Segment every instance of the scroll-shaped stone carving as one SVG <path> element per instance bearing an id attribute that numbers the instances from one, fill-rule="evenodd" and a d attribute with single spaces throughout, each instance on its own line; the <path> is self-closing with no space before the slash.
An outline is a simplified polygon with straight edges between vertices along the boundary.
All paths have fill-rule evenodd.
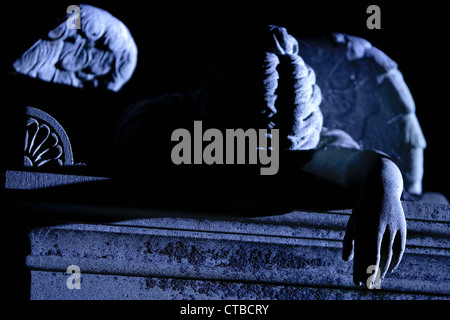
<path id="1" fill-rule="evenodd" d="M 66 133 L 62 127 L 53 117 L 41 110 L 31 107 L 27 107 L 26 113 L 28 117 L 26 127 L 24 149 L 24 166 L 29 167 L 40 167 L 44 165 L 49 166 L 66 166 L 74 164 L 71 146 L 70 142 Z"/>
<path id="2" fill-rule="evenodd" d="M 338 33 L 328 37 L 311 38 L 299 40 L 302 56 L 305 60 L 314 70 L 317 76 L 317 82 L 321 89 L 323 101 L 320 107 L 324 118 L 324 126 L 331 130 L 340 129 L 349 134 L 358 144 L 362 149 L 376 149 L 387 153 L 396 163 L 403 174 L 405 190 L 414 194 L 420 194 L 422 190 L 423 162 L 423 150 L 427 145 L 415 113 L 415 104 L 411 94 L 396 63 L 380 50 L 374 47 L 367 40 L 357 37 Z"/>
<path id="3" fill-rule="evenodd" d="M 74 28 L 70 29 L 65 21 L 55 28 L 49 31 L 47 37 L 40 39 L 13 64 L 14 69 L 19 73 L 45 81 L 82 88 L 86 87 L 105 88 L 112 91 L 118 91 L 131 77 L 137 64 L 137 47 L 127 27 L 120 21 L 104 10 L 88 5 L 80 5 L 80 29 Z"/>
<path id="4" fill-rule="evenodd" d="M 212 71 L 203 91 L 203 104 L 208 116 L 219 119 L 225 122 L 245 126 L 252 126 L 260 128 L 275 128 L 280 130 L 280 148 L 287 150 L 304 150 L 313 149 L 318 145 L 322 124 L 322 116 L 319 106 L 321 99 L 320 89 L 315 83 L 315 73 L 303 60 L 299 55 L 299 47 L 296 39 L 287 33 L 285 28 L 274 26 L 269 26 L 257 34 L 250 40 L 217 65 Z"/>

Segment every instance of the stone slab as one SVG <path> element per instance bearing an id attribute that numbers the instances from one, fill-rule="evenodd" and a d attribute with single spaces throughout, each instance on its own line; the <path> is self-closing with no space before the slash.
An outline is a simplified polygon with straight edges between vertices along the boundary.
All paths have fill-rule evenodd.
<path id="1" fill-rule="evenodd" d="M 255 299 L 282 297 L 286 299 L 413 299 L 448 299 L 450 295 L 450 247 L 448 205 L 435 205 L 403 202 L 409 228 L 406 252 L 399 268 L 384 280 L 380 290 L 363 290 L 354 286 L 351 279 L 352 265 L 341 260 L 341 241 L 350 210 L 318 212 L 296 210 L 280 215 L 254 217 L 215 215 L 213 206 L 208 214 L 170 210 L 170 204 L 165 210 L 148 208 L 97 208 L 106 212 L 111 211 L 117 219 L 109 222 L 68 222 L 69 212 L 97 212 L 95 207 L 76 206 L 67 211 L 68 205 L 54 205 L 53 210 L 61 213 L 61 220 L 45 226 L 33 228 L 29 234 L 30 252 L 25 261 L 32 274 L 31 299 L 78 299 L 102 299 L 233 299 L 237 297 Z M 79 293 L 69 292 L 65 284 L 69 274 L 65 273 L 69 265 L 79 265 L 85 285 Z M 36 204 L 26 206 L 29 211 L 51 209 L 52 203 Z M 118 214 L 115 210 L 122 213 L 122 219 L 118 219 Z M 88 288 L 95 283 L 95 290 Z"/>

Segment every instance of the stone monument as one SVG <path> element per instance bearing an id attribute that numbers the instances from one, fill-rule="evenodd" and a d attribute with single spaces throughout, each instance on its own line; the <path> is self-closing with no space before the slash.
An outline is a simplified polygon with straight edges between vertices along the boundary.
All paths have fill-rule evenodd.
<path id="1" fill-rule="evenodd" d="M 425 210 L 416 210 L 415 203 L 401 203 L 402 191 L 420 195 L 425 141 L 414 113 L 414 101 L 394 62 L 364 39 L 342 34 L 312 39 L 297 39 L 280 26 L 267 26 L 242 43 L 213 69 L 204 87 L 193 93 L 176 93 L 139 101 L 124 112 L 116 134 L 118 151 L 141 171 L 146 169 L 137 149 L 143 146 L 156 153 L 165 153 L 167 144 L 158 128 L 183 125 L 198 117 L 219 128 L 234 126 L 280 129 L 288 183 L 281 185 L 261 186 L 265 196 L 272 189 L 291 191 L 288 196 L 301 205 L 302 191 L 319 180 L 329 185 L 331 192 L 340 188 L 357 197 L 351 210 L 320 212 L 230 205 L 225 211 L 219 203 L 205 211 L 181 200 L 180 210 L 172 180 L 172 191 L 161 209 L 145 188 L 131 186 L 111 173 L 110 177 L 73 174 L 74 160 L 68 132 L 45 110 L 30 106 L 25 109 L 23 168 L 6 170 L 5 186 L 10 195 L 8 202 L 15 210 L 24 210 L 25 223 L 31 220 L 27 230 L 26 266 L 31 270 L 31 298 L 36 299 L 63 297 L 68 299 L 137 298 L 244 298 L 297 299 L 346 298 L 447 297 L 449 293 L 445 267 L 448 263 L 448 218 L 444 215 L 449 206 L 424 206 Z M 12 65 L 16 72 L 39 81 L 85 89 L 117 91 L 130 79 L 136 66 L 137 48 L 127 28 L 120 21 L 102 9 L 80 4 L 80 28 L 68 28 L 66 21 L 40 39 Z M 89 290 L 80 291 L 61 289 L 69 265 L 79 266 Z M 360 291 L 350 287 L 352 280 L 355 284 L 378 289 L 382 280 L 388 291 L 380 294 Z M 412 228 L 411 247 L 407 248 L 406 219 Z M 444 265 L 430 277 L 422 272 Z M 344 262 L 353 259 L 353 280 L 349 279 L 352 267 Z M 325 192 L 319 195 L 326 201 L 332 195 Z M 384 281 L 385 276 L 394 270 L 398 271 Z M 335 257 L 341 251 L 343 262 Z M 405 267 L 399 264 L 405 254 Z M 117 170 L 127 172 L 128 167 Z"/>

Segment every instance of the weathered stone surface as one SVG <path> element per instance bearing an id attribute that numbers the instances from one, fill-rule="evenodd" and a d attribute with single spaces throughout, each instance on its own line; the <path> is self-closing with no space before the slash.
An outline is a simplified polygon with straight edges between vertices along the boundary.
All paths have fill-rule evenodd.
<path id="1" fill-rule="evenodd" d="M 69 14 L 60 25 L 49 31 L 47 37 L 40 39 L 13 64 L 14 69 L 19 73 L 48 82 L 73 86 L 78 88 L 93 87 L 103 88 L 113 91 L 117 91 L 129 80 L 133 73 L 137 62 L 137 47 L 127 27 L 120 21 L 104 10 L 88 5 L 79 5 L 80 27 L 68 28 Z"/>
<path id="2" fill-rule="evenodd" d="M 418 194 L 422 193 L 423 159 L 423 150 L 427 145 L 415 113 L 415 104 L 411 94 L 396 63 L 380 50 L 374 47 L 366 40 L 358 37 L 342 34 L 334 34 L 328 37 L 309 38 L 299 39 L 299 52 L 304 59 L 316 72 L 316 81 L 321 90 L 323 99 L 320 106 L 324 119 L 324 127 L 331 129 L 341 129 L 350 135 L 359 145 L 363 149 L 376 149 L 387 153 L 399 167 L 403 175 L 405 188 L 409 193 Z"/>
<path id="3" fill-rule="evenodd" d="M 19 171 L 7 171 L 5 174 L 5 189 L 11 189 L 26 190 L 41 189 L 54 187 L 68 185 L 97 181 L 108 180 L 109 178 L 102 177 L 88 176 L 69 174 L 64 174 L 64 175 L 52 173 Z"/>
<path id="4" fill-rule="evenodd" d="M 41 203 L 27 204 L 25 200 L 22 209 L 30 213 L 46 211 L 58 215 L 60 220 L 68 221 L 70 217 L 90 216 L 115 217 L 110 222 L 92 223 L 60 223 L 49 226 L 33 228 L 29 234 L 30 252 L 25 262 L 32 271 L 31 299 L 417 299 L 448 299 L 450 292 L 449 264 L 450 248 L 448 205 L 437 205 L 403 202 L 409 228 L 406 252 L 398 269 L 383 281 L 380 290 L 363 290 L 354 286 L 351 277 L 352 264 L 341 261 L 341 243 L 350 211 L 344 210 L 320 212 L 292 211 L 285 214 L 247 217 L 215 212 L 214 206 L 206 213 L 165 209 L 123 207 Z M 81 270 L 81 289 L 70 290 L 65 286 L 69 275 L 65 273 L 69 265 L 78 265 Z M 230 206 L 230 213 L 236 209 Z"/>
<path id="5" fill-rule="evenodd" d="M 68 276 L 65 272 L 32 271 L 31 278 L 32 278 L 31 297 L 34 300 L 44 299 L 49 300 L 91 300 L 100 297 L 105 300 L 247 300 L 376 300 L 427 300 L 434 297 L 428 295 L 418 294 L 380 291 L 376 292 L 370 291 L 341 289 L 278 285 L 264 285 L 257 283 L 248 283 L 166 278 L 144 277 L 131 277 L 119 275 L 87 274 L 82 276 L 82 290 L 69 290 L 64 286 Z M 42 288 L 47 286 L 61 289 L 44 292 Z"/>

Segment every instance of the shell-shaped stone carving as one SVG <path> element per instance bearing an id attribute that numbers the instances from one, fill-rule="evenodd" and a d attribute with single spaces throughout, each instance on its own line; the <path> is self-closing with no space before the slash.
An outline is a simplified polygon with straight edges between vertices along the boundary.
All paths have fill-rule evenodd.
<path id="1" fill-rule="evenodd" d="M 24 148 L 24 166 L 28 167 L 55 166 L 62 166 L 73 165 L 73 159 L 71 147 L 68 137 L 64 130 L 54 118 L 41 110 L 29 106 L 26 111 L 28 117 L 26 126 Z"/>
<path id="2" fill-rule="evenodd" d="M 127 27 L 120 21 L 104 10 L 88 5 L 80 4 L 80 28 L 69 28 L 67 19 L 55 28 L 49 31 L 47 37 L 40 39 L 18 59 L 13 64 L 14 69 L 19 73 L 45 81 L 82 88 L 87 87 L 105 88 L 112 91 L 118 91 L 131 77 L 135 69 L 137 61 L 137 47 Z"/>

